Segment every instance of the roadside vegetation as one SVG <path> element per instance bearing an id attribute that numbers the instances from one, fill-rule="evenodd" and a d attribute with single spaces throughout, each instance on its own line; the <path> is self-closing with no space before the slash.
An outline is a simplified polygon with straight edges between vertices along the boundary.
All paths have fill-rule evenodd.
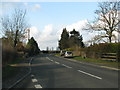
<path id="1" fill-rule="evenodd" d="M 102 65 L 105 65 L 114 67 L 118 68 L 118 66 L 120 66 L 118 63 L 119 62 L 114 62 L 106 60 L 97 59 L 85 58 L 84 58 L 80 56 L 76 56 L 72 59 L 85 62 L 90 63 Z"/>
<path id="2" fill-rule="evenodd" d="M 12 76 L 16 74 L 20 69 L 21 68 L 11 67 L 10 64 L 14 64 L 22 62 L 28 58 L 30 56 L 34 55 L 39 54 L 40 50 L 37 43 L 33 37 L 32 36 L 31 40 L 29 36 L 25 36 L 29 34 L 28 31 L 29 25 L 27 21 L 26 20 L 26 10 L 19 9 L 15 9 L 13 13 L 8 17 L 9 16 L 5 16 L 1 18 L 1 22 L 0 22 L 2 26 L 1 28 L 2 32 L 2 38 L 0 38 L 1 41 L 2 39 L 2 75 L 3 79 L 7 78 L 11 78 L 9 77 Z M 25 41 L 26 40 L 27 40 L 28 39 L 27 45 Z"/>
<path id="3" fill-rule="evenodd" d="M 98 64 L 110 66 L 118 68 L 119 65 L 120 67 L 120 64 L 118 63 L 120 59 L 119 60 L 120 56 L 119 57 L 120 53 L 120 51 L 119 53 L 120 48 L 117 47 L 120 47 L 120 43 L 102 43 L 98 44 L 92 45 L 88 47 L 80 48 L 76 51 L 73 50 L 75 49 L 69 48 L 62 50 L 65 51 L 72 51 L 74 55 L 73 58 L 70 59 L 86 62 L 89 63 Z M 112 53 L 114 54 L 115 52 L 116 56 L 116 60 L 114 61 L 108 59 L 104 59 L 103 61 L 101 54 L 104 53 Z M 60 53 L 58 53 L 54 55 L 59 56 L 60 56 Z"/>
<path id="4" fill-rule="evenodd" d="M 67 49 L 73 47 L 79 47 L 83 48 L 84 46 L 84 44 L 82 40 L 83 40 L 82 34 L 81 36 L 80 33 L 74 29 L 72 29 L 74 30 L 69 33 L 66 28 L 64 28 L 62 34 L 61 35 L 61 39 L 59 41 L 59 46 L 60 50 Z"/>
<path id="5" fill-rule="evenodd" d="M 60 53 L 56 53 L 53 55 L 60 56 Z"/>
<path id="6" fill-rule="evenodd" d="M 60 40 L 58 41 L 59 47 L 60 50 L 65 51 L 72 51 L 75 57 L 74 58 L 74 59 L 79 60 L 90 62 L 109 64 L 116 66 L 119 61 L 120 63 L 120 40 L 118 40 L 119 38 L 114 35 L 114 32 L 120 34 L 119 28 L 118 25 L 120 24 L 120 20 L 118 17 L 118 7 L 120 4 L 120 2 L 100 2 L 98 6 L 98 10 L 95 11 L 95 14 L 97 14 L 97 19 L 92 22 L 88 23 L 88 25 L 83 29 L 85 30 L 93 32 L 99 32 L 98 34 L 87 42 L 87 43 L 91 44 L 89 46 L 84 43 L 83 41 L 84 37 L 82 36 L 80 32 L 79 32 L 73 28 L 73 30 L 69 32 L 68 31 L 66 28 L 63 28 L 63 32 L 62 32 Z M 0 40 L 2 40 L 2 59 L 3 77 L 5 74 L 5 76 L 10 74 L 10 72 L 13 73 L 17 72 L 18 70 L 8 65 L 14 63 L 18 63 L 24 60 L 28 57 L 39 54 L 40 50 L 36 41 L 33 36 L 30 38 L 29 34 L 29 30 L 30 24 L 29 26 L 27 19 L 26 21 L 26 17 L 27 13 L 26 10 L 19 9 L 15 9 L 13 13 L 7 16 L 2 17 L 0 23 L 2 27 L 0 27 L 3 33 L 1 34 L 3 35 L 1 39 L 0 37 Z M 114 61 L 108 60 L 109 58 L 105 58 L 106 60 L 102 60 L 104 54 L 105 55 L 106 54 L 107 55 L 111 53 L 115 53 L 116 60 Z M 110 59 L 113 59 L 114 56 L 112 54 L 106 57 L 111 57 Z M 48 49 L 45 53 L 49 53 Z M 29 41 L 26 44 L 25 40 Z M 61 54 L 57 54 L 55 55 L 59 55 Z"/>
<path id="7" fill-rule="evenodd" d="M 98 4 L 98 8 L 95 12 L 96 16 L 97 15 L 96 19 L 92 22 L 89 22 L 85 28 L 82 30 L 86 30 L 92 32 L 98 32 L 98 35 L 96 35 L 88 41 L 89 45 L 85 45 L 87 44 L 83 42 L 84 36 L 83 38 L 81 34 L 73 28 L 73 31 L 69 32 L 64 27 L 62 34 L 61 33 L 61 38 L 59 41 L 59 47 L 61 51 L 72 51 L 75 57 L 72 59 L 79 60 L 88 62 L 92 62 L 102 64 L 106 64 L 111 65 L 117 67 L 120 61 L 120 42 L 119 37 L 115 36 L 114 32 L 120 34 L 120 32 L 118 26 L 120 24 L 120 20 L 118 17 L 118 11 L 119 13 L 118 7 L 120 3 L 120 2 L 101 2 Z M 58 53 L 57 55 L 59 55 Z"/>
<path id="8" fill-rule="evenodd" d="M 21 58 L 18 58 L 8 64 L 4 67 L 2 69 L 2 76 L 3 74 L 2 79 L 4 80 L 8 78 L 9 76 L 9 78 L 15 76 L 18 71 L 19 73 L 20 68 L 18 68 L 10 66 L 12 64 L 16 64 L 26 59 L 19 57 Z"/>

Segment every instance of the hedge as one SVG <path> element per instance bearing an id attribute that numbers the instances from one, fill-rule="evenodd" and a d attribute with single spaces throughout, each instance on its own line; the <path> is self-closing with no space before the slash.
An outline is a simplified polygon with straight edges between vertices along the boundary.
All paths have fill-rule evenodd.
<path id="1" fill-rule="evenodd" d="M 87 47 L 80 49 L 83 51 L 88 51 L 86 52 L 91 51 L 95 52 L 108 53 L 117 53 L 120 48 L 118 48 L 118 46 L 120 43 L 99 43 L 101 44 L 97 44 Z"/>

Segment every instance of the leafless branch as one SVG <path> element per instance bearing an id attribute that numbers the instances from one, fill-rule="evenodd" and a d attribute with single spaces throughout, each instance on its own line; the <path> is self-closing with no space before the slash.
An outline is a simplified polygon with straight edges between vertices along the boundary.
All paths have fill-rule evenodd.
<path id="1" fill-rule="evenodd" d="M 106 32 L 106 35 L 109 40 L 110 43 L 112 40 L 113 35 L 113 31 L 116 31 L 120 33 L 119 27 L 118 26 L 120 23 L 120 19 L 118 18 L 118 14 L 120 11 L 119 7 L 120 3 L 120 1 L 118 2 L 105 2 L 99 3 L 99 9 L 95 11 L 97 12 L 95 12 L 98 16 L 97 22 L 96 20 L 93 24 L 89 24 L 86 30 L 91 30 L 92 29 L 94 31 L 101 31 L 99 32 L 104 31 Z M 104 38 L 102 35 L 101 38 Z"/>

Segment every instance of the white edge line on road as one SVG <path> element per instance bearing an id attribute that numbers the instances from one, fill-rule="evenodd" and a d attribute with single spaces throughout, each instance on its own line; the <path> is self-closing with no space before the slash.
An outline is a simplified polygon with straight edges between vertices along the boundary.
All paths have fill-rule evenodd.
<path id="1" fill-rule="evenodd" d="M 115 68 L 111 67 L 104 66 L 100 66 L 100 67 L 109 69 L 116 70 L 120 70 L 120 69 Z"/>
<path id="2" fill-rule="evenodd" d="M 9 86 L 7 90 L 11 89 L 12 88 L 17 84 L 23 80 L 25 78 L 31 73 L 31 67 L 29 68 L 29 72 L 17 81 L 13 84 L 10 86 Z M 32 63 L 33 58 L 33 56 L 29 62 L 29 66 L 31 66 L 31 61 Z"/>
<path id="3" fill-rule="evenodd" d="M 101 66 L 92 64 L 88 63 L 90 64 L 82 62 L 79 61 L 79 62 L 75 60 L 71 59 L 69 59 L 63 58 L 69 61 L 75 62 L 83 64 L 90 65 L 92 66 L 104 68 L 112 70 L 119 71 L 120 69 L 111 67 L 105 66 Z M 62 58 L 64 57 L 57 56 L 55 57 Z"/>
<path id="4" fill-rule="evenodd" d="M 80 70 L 77 71 L 85 74 L 96 78 L 101 80 L 102 78 L 91 74 Z"/>
<path id="5" fill-rule="evenodd" d="M 39 84 L 35 85 L 34 84 L 35 88 L 41 88 L 43 87 Z"/>
<path id="6" fill-rule="evenodd" d="M 88 63 L 90 64 L 82 62 L 81 61 L 77 61 L 73 59 L 69 59 L 58 56 L 56 56 L 56 57 L 68 60 L 69 61 L 75 62 L 88 65 L 95 66 L 99 67 L 96 65 L 92 64 Z"/>
<path id="7" fill-rule="evenodd" d="M 64 64 L 61 64 L 64 66 L 68 68 L 73 68 Z"/>

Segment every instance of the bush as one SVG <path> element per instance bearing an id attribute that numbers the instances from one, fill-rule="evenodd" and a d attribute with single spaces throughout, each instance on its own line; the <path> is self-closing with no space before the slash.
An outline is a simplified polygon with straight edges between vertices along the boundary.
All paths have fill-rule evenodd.
<path id="1" fill-rule="evenodd" d="M 118 45 L 117 56 L 117 61 L 120 62 L 120 42 Z"/>
<path id="2" fill-rule="evenodd" d="M 5 66 L 9 63 L 16 59 L 17 57 L 17 53 L 16 49 L 12 47 L 10 43 L 7 42 L 7 39 L 3 39 L 2 42 L 2 62 L 3 66 Z"/>
<path id="3" fill-rule="evenodd" d="M 105 53 L 117 53 L 119 43 L 99 43 L 101 44 L 96 44 L 89 47 L 87 47 L 80 50 L 87 51 L 87 52 L 90 51 L 98 52 Z"/>
<path id="4" fill-rule="evenodd" d="M 24 51 L 24 47 L 22 42 L 18 42 L 18 44 L 16 46 L 17 51 L 19 52 L 23 52 Z"/>
<path id="5" fill-rule="evenodd" d="M 68 49 L 63 49 L 63 51 L 73 51 L 73 48 L 66 48 Z"/>
<path id="6" fill-rule="evenodd" d="M 101 58 L 102 53 L 117 53 L 118 56 L 118 61 L 120 56 L 119 55 L 120 54 L 120 45 L 119 45 L 120 43 L 100 43 L 100 44 L 96 44 L 88 47 L 82 48 L 80 49 L 80 52 L 84 52 L 86 54 L 86 57 L 89 57 L 89 58 Z M 118 47 L 119 46 L 119 47 Z M 81 56 L 82 56 L 82 55 Z"/>

